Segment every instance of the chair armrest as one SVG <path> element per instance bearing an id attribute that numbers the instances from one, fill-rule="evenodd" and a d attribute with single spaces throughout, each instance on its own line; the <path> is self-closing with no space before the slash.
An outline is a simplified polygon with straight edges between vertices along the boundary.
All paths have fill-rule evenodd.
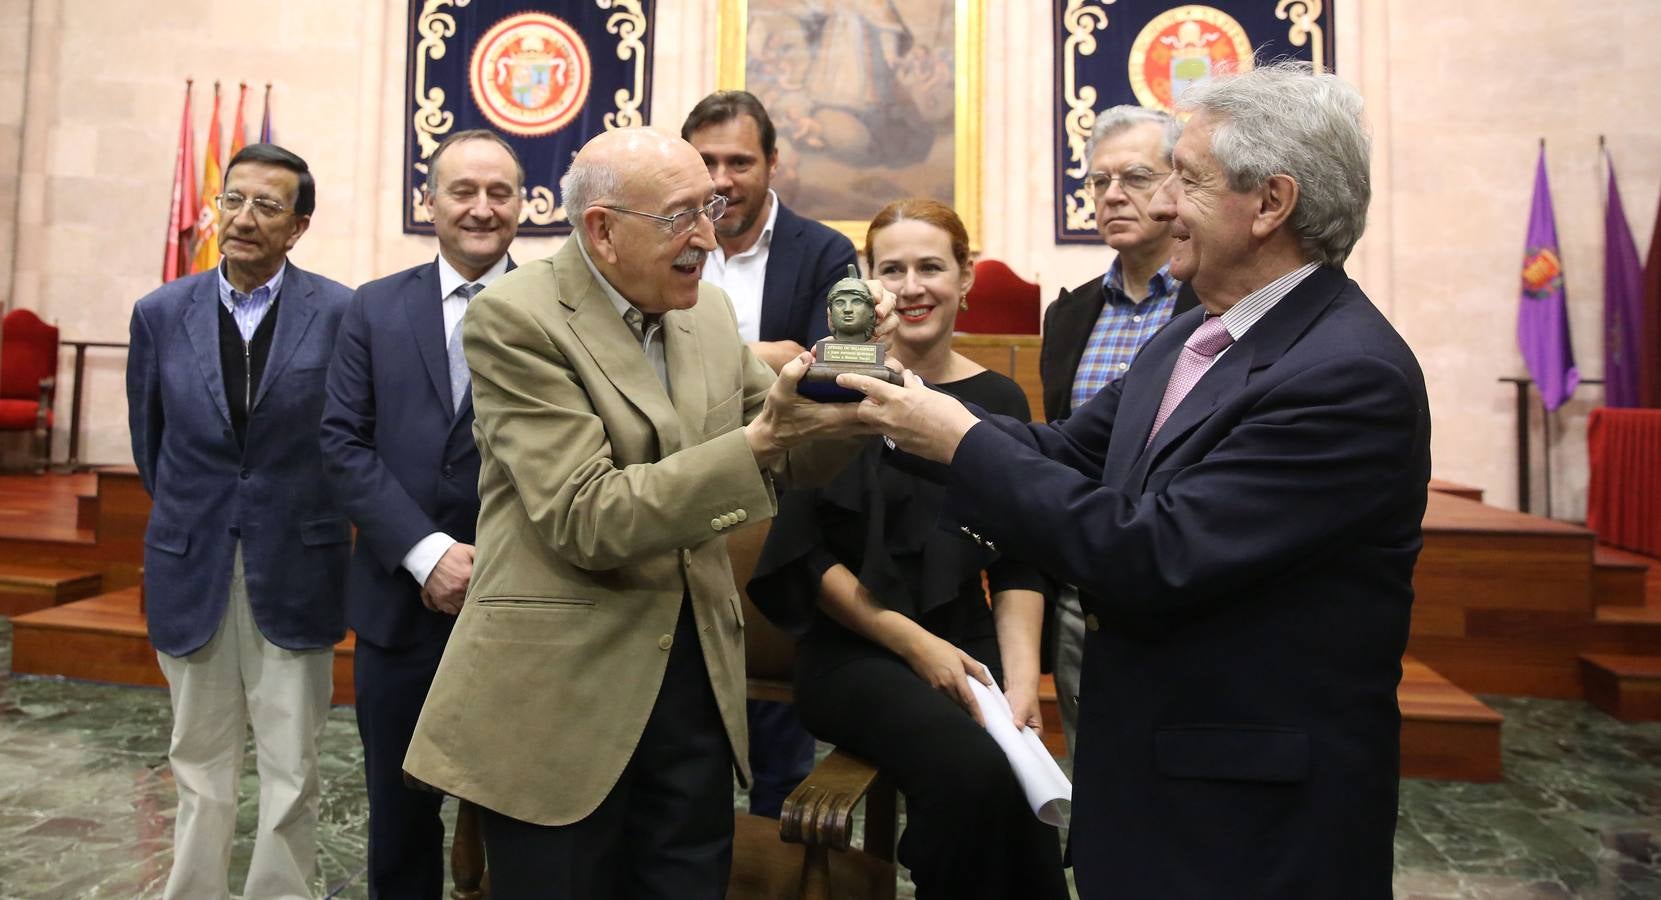
<path id="1" fill-rule="evenodd" d="M 854 809 L 881 780 L 880 774 L 874 766 L 842 750 L 833 750 L 783 802 L 780 817 L 780 836 L 783 841 L 844 851 L 850 847 L 854 828 Z"/>

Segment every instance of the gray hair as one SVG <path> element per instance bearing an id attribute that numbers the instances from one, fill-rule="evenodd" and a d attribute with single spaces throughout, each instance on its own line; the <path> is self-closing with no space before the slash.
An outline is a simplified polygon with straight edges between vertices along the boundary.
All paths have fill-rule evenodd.
<path id="1" fill-rule="evenodd" d="M 1170 163 L 1174 147 L 1180 138 L 1183 127 L 1182 121 L 1162 110 L 1132 105 L 1117 105 L 1096 114 L 1092 131 L 1086 146 L 1084 158 L 1087 166 L 1094 157 L 1095 152 L 1101 142 L 1112 136 L 1142 125 L 1156 125 L 1163 129 L 1162 153 L 1165 164 Z"/>
<path id="2" fill-rule="evenodd" d="M 623 184 L 622 174 L 610 160 L 598 159 L 588 162 L 574 161 L 560 181 L 560 189 L 563 209 L 575 235 L 588 247 L 588 240 L 582 224 L 582 215 L 586 209 L 603 202 L 615 202 Z"/>
<path id="3" fill-rule="evenodd" d="M 1299 196 L 1289 221 L 1310 259 L 1332 266 L 1341 266 L 1363 233 L 1370 199 L 1370 138 L 1362 122 L 1363 99 L 1353 87 L 1331 74 L 1315 73 L 1307 62 L 1279 61 L 1192 87 L 1178 101 L 1179 110 L 1208 113 L 1216 118 L 1211 149 L 1234 191 L 1256 190 L 1275 174 L 1289 175 L 1298 184 Z"/>

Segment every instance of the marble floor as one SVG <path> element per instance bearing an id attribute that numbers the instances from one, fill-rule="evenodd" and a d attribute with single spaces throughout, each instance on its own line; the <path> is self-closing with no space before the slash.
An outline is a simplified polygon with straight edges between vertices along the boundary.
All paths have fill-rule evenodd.
<path id="1" fill-rule="evenodd" d="M 1491 785 L 1404 781 L 1396 849 L 1396 898 L 1526 900 L 1553 898 L 1661 899 L 1661 724 L 1624 725 L 1579 702 L 1483 698 L 1507 717 L 1504 732 L 1505 782 Z M 0 900 L 31 898 L 159 898 L 171 860 L 171 829 L 176 799 L 166 760 L 169 713 L 165 691 L 6 676 L 10 669 L 10 627 L 0 617 Z M 350 709 L 333 709 L 324 736 L 318 896 L 364 899 L 365 818 L 360 749 Z M 250 833 L 256 814 L 251 751 L 239 814 L 242 834 Z M 239 885 L 252 842 L 241 838 L 234 847 L 232 885 Z"/>

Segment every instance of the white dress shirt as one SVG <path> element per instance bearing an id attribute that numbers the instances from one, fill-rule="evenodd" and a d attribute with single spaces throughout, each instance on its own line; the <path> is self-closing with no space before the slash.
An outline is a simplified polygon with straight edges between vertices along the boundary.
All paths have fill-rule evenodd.
<path id="1" fill-rule="evenodd" d="M 468 301 L 456 294 L 456 289 L 466 284 L 475 283 L 486 286 L 506 271 L 508 260 L 506 254 L 481 276 L 471 282 L 463 276 L 440 254 L 437 259 L 445 341 L 447 345 L 455 328 L 459 326 L 464 316 Z M 458 541 L 444 532 L 434 532 L 421 539 L 406 554 L 401 564 L 415 579 L 418 585 L 423 586 L 440 559 Z"/>
<path id="2" fill-rule="evenodd" d="M 762 233 L 750 248 L 729 258 L 719 245 L 706 258 L 701 278 L 723 289 L 732 301 L 741 338 L 746 343 L 759 342 L 765 276 L 779 205 L 776 193 L 768 189 L 769 212 Z"/>

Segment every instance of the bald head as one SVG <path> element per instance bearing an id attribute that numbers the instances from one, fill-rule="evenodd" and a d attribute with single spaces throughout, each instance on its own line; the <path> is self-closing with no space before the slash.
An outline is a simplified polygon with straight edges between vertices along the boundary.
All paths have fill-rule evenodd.
<path id="1" fill-rule="evenodd" d="M 568 219 L 580 236 L 587 237 L 582 226 L 584 210 L 597 205 L 614 205 L 644 209 L 640 204 L 650 199 L 654 186 L 663 184 L 665 178 L 693 167 L 703 169 L 702 160 L 695 149 L 684 140 L 648 128 L 639 127 L 605 131 L 596 136 L 580 149 L 561 182 L 562 203 Z"/>
<path id="2" fill-rule="evenodd" d="M 689 307 L 697 302 L 697 285 L 705 255 L 714 248 L 713 224 L 707 216 L 694 215 L 692 230 L 675 234 L 667 219 L 708 205 L 715 196 L 714 183 L 697 151 L 683 139 L 641 127 L 603 132 L 588 142 L 577 154 L 561 183 L 563 207 L 576 235 L 603 278 L 643 312 L 652 313 Z"/>

